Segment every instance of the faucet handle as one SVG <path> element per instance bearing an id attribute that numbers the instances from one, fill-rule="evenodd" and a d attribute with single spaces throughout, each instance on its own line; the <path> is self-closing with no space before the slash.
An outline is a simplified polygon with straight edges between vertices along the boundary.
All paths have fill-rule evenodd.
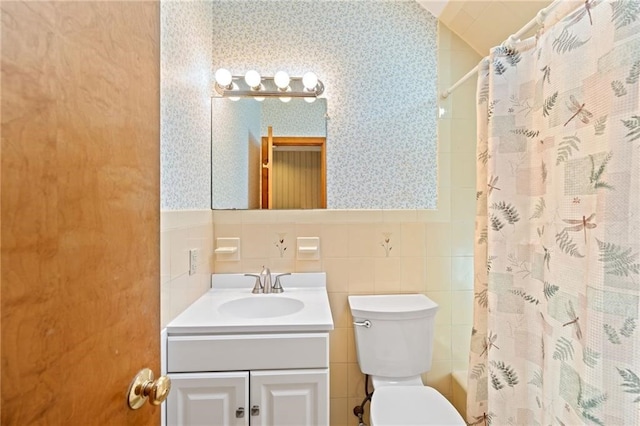
<path id="1" fill-rule="evenodd" d="M 263 285 L 262 286 L 260 275 L 256 274 L 245 273 L 244 275 L 247 276 L 255 277 L 255 283 L 252 292 L 254 294 L 262 293 Z"/>
<path id="2" fill-rule="evenodd" d="M 284 273 L 276 275 L 275 279 L 275 283 L 272 288 L 272 293 L 282 293 L 284 290 L 281 284 L 280 279 L 281 276 L 291 275 L 291 273 Z"/>

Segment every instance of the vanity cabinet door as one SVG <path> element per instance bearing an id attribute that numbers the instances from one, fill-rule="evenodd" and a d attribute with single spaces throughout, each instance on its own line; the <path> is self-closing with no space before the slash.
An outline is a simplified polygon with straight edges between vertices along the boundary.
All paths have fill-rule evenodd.
<path id="1" fill-rule="evenodd" d="M 319 426 L 328 425 L 329 419 L 328 406 L 329 396 L 329 369 L 310 369 L 308 370 L 290 370 L 254 371 L 250 372 L 251 380 L 250 410 L 251 414 L 251 426 Z"/>
<path id="2" fill-rule="evenodd" d="M 250 417 L 247 397 L 249 390 L 249 372 L 232 372 L 230 373 L 191 373 L 169 374 L 172 388 L 167 401 L 167 426 L 248 426 Z"/>

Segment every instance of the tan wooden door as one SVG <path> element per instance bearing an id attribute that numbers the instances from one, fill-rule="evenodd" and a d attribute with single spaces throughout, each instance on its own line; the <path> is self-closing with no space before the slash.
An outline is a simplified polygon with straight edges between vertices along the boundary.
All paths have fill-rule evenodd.
<path id="1" fill-rule="evenodd" d="M 138 370 L 147 366 L 159 374 L 159 23 L 159 2 L 63 2 L 1 1 L 1 13 L 1 279 L 1 425 L 158 425 L 160 408 L 147 405 L 136 411 L 128 409 L 126 398 L 129 383 Z"/>

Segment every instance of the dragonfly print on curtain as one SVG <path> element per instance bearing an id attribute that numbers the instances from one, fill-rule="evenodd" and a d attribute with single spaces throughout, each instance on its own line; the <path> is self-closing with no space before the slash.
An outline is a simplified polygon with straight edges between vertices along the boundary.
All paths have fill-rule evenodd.
<path id="1" fill-rule="evenodd" d="M 474 317 L 470 353 L 467 420 L 468 424 L 523 425 L 640 425 L 640 331 L 638 327 L 640 304 L 640 2 L 627 0 L 579 2 L 563 2 L 550 15 L 536 37 L 493 50 L 478 80 L 477 202 Z"/>

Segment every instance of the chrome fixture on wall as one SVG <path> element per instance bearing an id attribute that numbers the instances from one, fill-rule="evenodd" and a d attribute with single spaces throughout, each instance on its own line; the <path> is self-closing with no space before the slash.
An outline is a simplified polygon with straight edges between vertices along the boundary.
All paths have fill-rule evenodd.
<path id="1" fill-rule="evenodd" d="M 307 72 L 301 77 L 290 77 L 285 71 L 279 71 L 272 77 L 262 77 L 256 70 L 250 70 L 243 76 L 234 76 L 227 69 L 221 68 L 215 72 L 215 97 L 227 97 L 232 100 L 236 100 L 242 97 L 252 97 L 259 101 L 267 97 L 277 97 L 284 102 L 288 102 L 293 97 L 302 97 L 309 102 L 313 101 L 324 92 L 324 85 L 313 72 Z"/>

